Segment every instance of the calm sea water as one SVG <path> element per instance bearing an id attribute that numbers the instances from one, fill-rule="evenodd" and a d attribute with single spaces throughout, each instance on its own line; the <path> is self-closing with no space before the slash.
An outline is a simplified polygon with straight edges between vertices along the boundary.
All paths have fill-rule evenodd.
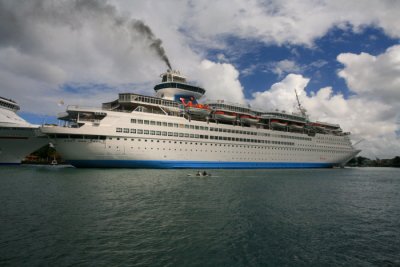
<path id="1" fill-rule="evenodd" d="M 80 169 L 62 167 L 21 166 L 21 167 L 0 167 L 0 266 L 66 266 L 70 265 L 113 266 L 400 266 L 400 170 L 387 168 L 287 170 L 214 170 L 211 177 L 203 178 L 195 177 L 193 170 Z"/>

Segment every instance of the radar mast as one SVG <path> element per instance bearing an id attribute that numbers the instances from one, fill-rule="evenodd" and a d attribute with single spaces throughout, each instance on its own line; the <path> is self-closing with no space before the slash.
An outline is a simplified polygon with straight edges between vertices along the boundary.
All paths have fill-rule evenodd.
<path id="1" fill-rule="evenodd" d="M 306 111 L 307 111 L 301 104 L 299 99 L 298 94 L 296 89 L 294 89 L 295 93 L 298 106 L 298 108 L 301 114 L 305 117 L 307 117 Z"/>

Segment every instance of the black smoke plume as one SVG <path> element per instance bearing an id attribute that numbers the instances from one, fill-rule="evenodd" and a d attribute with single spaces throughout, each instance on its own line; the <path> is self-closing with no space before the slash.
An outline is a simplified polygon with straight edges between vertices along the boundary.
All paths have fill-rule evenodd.
<path id="1" fill-rule="evenodd" d="M 155 37 L 149 26 L 145 25 L 142 21 L 138 20 L 137 20 L 132 23 L 134 29 L 135 29 L 139 32 L 149 41 L 150 41 L 150 48 L 154 50 L 157 54 L 166 64 L 170 70 L 172 69 L 171 65 L 163 47 L 162 46 L 162 41 L 159 39 Z"/>
<path id="2" fill-rule="evenodd" d="M 169 69 L 172 69 L 171 65 L 164 49 L 162 46 L 162 41 L 155 36 L 150 27 L 140 20 L 132 19 L 130 22 L 133 30 L 140 34 L 144 39 L 150 43 L 149 48 L 153 50 L 166 64 Z M 93 11 L 99 12 L 100 15 L 105 14 L 111 17 L 114 21 L 116 26 L 120 26 L 121 27 L 126 26 L 127 20 L 117 14 L 115 7 L 111 5 L 105 0 L 75 0 L 76 5 L 78 9 L 82 7 L 89 8 Z"/>

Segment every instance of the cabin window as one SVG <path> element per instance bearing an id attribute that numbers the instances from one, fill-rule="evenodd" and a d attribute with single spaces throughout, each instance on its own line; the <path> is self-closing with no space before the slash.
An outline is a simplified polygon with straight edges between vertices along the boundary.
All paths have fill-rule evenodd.
<path id="1" fill-rule="evenodd" d="M 136 119 L 131 119 L 131 123 L 136 123 L 137 122 Z"/>
<path id="2" fill-rule="evenodd" d="M 122 132 L 122 128 L 116 128 L 116 132 Z"/>
<path id="3" fill-rule="evenodd" d="M 130 133 L 136 133 L 136 129 L 130 129 Z"/>
<path id="4" fill-rule="evenodd" d="M 138 130 L 137 131 L 138 134 L 143 134 L 143 130 L 140 129 Z"/>
<path id="5" fill-rule="evenodd" d="M 129 133 L 129 130 L 131 129 L 127 128 L 124 128 L 124 133 Z"/>

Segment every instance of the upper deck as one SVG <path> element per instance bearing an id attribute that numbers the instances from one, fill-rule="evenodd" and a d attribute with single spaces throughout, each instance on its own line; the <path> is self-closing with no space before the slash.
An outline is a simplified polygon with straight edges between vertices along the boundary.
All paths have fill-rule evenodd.
<path id="1" fill-rule="evenodd" d="M 18 104 L 14 101 L 10 99 L 6 99 L 6 98 L 0 96 L 0 108 L 3 108 L 14 111 L 16 112 L 16 111 L 20 110 L 20 108 Z"/>

